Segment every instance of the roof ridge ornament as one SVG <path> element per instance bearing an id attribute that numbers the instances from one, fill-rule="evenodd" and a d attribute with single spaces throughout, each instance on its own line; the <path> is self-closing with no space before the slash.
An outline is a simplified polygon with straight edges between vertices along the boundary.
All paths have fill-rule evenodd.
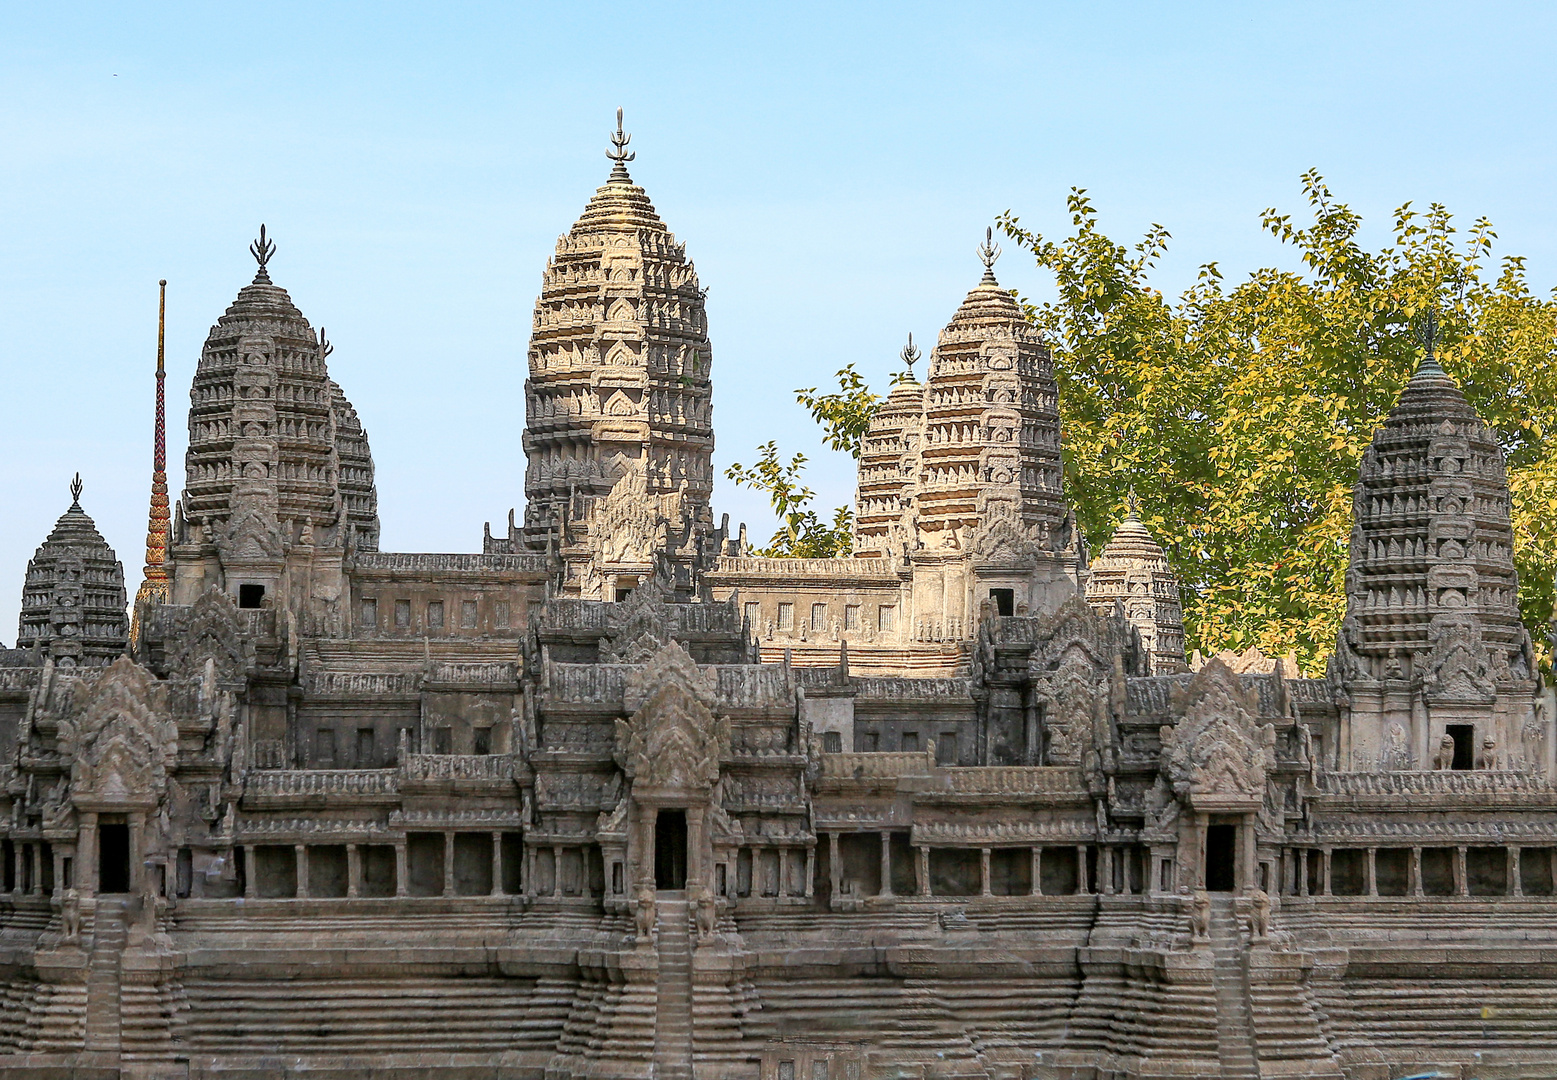
<path id="1" fill-rule="evenodd" d="M 609 181 L 631 182 L 625 166 L 626 162 L 635 161 L 636 154 L 627 149 L 632 137 L 623 131 L 623 108 L 617 107 L 617 129 L 611 136 L 613 148 L 606 151 L 606 156 L 615 163 Z"/>
<path id="2" fill-rule="evenodd" d="M 75 473 L 69 488 L 73 501 L 70 509 L 79 511 L 81 509 L 80 504 L 80 497 L 84 487 L 79 471 Z"/>
<path id="3" fill-rule="evenodd" d="M 1126 521 L 1134 521 L 1139 522 L 1139 506 L 1136 491 L 1132 485 L 1128 491 L 1127 500 Z"/>
<path id="4" fill-rule="evenodd" d="M 266 226 L 262 223 L 258 239 L 250 244 L 249 251 L 258 263 L 258 270 L 254 279 L 255 283 L 271 284 L 271 280 L 268 274 L 268 262 L 275 252 L 276 248 L 275 242 L 267 238 Z"/>
<path id="5" fill-rule="evenodd" d="M 986 241 L 976 249 L 985 269 L 984 280 L 980 283 L 998 284 L 993 274 L 993 265 L 1002 253 L 1000 246 L 993 242 L 993 232 L 992 227 L 986 227 Z"/>
<path id="6" fill-rule="evenodd" d="M 1435 356 L 1436 341 L 1439 324 L 1436 297 L 1424 315 L 1420 328 L 1415 335 L 1425 350 L 1425 356 L 1418 368 L 1419 373 L 1424 371 L 1430 374 L 1445 373 Z"/>
<path id="7" fill-rule="evenodd" d="M 900 357 L 903 361 L 907 370 L 908 380 L 913 382 L 913 365 L 921 356 L 921 350 L 914 345 L 911 330 L 908 334 L 907 343 L 900 353 Z"/>

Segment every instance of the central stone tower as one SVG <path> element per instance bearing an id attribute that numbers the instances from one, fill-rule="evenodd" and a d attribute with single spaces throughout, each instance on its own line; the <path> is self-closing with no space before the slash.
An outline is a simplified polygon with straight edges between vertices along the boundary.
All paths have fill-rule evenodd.
<path id="1" fill-rule="evenodd" d="M 561 590 L 565 595 L 612 600 L 655 571 L 655 551 L 664 552 L 673 566 L 690 567 L 702 538 L 712 531 L 711 355 L 702 289 L 684 248 L 661 221 L 643 188 L 634 184 L 625 167 L 632 158 L 619 112 L 610 158 L 614 167 L 570 231 L 559 239 L 535 306 L 526 390 L 526 509 L 522 531 L 511 526 L 508 539 L 488 540 L 488 551 L 556 548 L 564 564 Z"/>

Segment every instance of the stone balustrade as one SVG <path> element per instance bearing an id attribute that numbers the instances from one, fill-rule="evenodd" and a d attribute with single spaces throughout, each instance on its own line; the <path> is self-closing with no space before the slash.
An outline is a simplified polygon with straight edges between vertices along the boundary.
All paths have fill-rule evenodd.
<path id="1" fill-rule="evenodd" d="M 507 686 L 516 684 L 519 676 L 518 663 L 510 663 L 439 661 L 432 664 L 427 674 L 427 681 L 433 683 L 454 684 L 474 686 Z"/>
<path id="2" fill-rule="evenodd" d="M 552 700 L 606 704 L 621 702 L 624 695 L 627 674 L 634 666 L 619 664 L 584 664 L 552 663 L 548 670 L 548 695 Z"/>
<path id="3" fill-rule="evenodd" d="M 906 776 L 927 776 L 936 769 L 933 750 L 920 752 L 848 752 L 822 754 L 822 777 L 832 779 L 889 779 Z"/>
<path id="4" fill-rule="evenodd" d="M 1427 796 L 1458 795 L 1551 794 L 1557 791 L 1550 779 L 1541 773 L 1505 770 L 1383 771 L 1379 772 L 1325 772 L 1319 776 L 1319 789 L 1322 794 L 1349 797 L 1414 795 Z"/>
<path id="5" fill-rule="evenodd" d="M 306 676 L 305 687 L 309 694 L 321 696 L 414 696 L 420 692 L 422 676 L 419 672 L 398 673 L 327 671 L 310 670 Z"/>
<path id="6" fill-rule="evenodd" d="M 358 554 L 354 562 L 355 569 L 362 571 L 426 573 L 431 572 L 475 572 L 546 573 L 549 569 L 546 555 L 446 553 L 405 553 L 371 552 Z"/>
<path id="7" fill-rule="evenodd" d="M 394 769 L 257 769 L 246 773 L 245 796 L 268 798 L 302 796 L 378 796 L 393 795 L 398 792 L 399 771 Z"/>
<path id="8" fill-rule="evenodd" d="M 512 781 L 516 764 L 512 755 L 502 754 L 477 755 L 433 754 L 408 754 L 401 763 L 401 775 L 408 780 L 445 780 Z"/>
<path id="9" fill-rule="evenodd" d="M 1087 787 L 1081 770 L 1073 767 L 1041 766 L 990 766 L 986 767 L 949 767 L 939 770 L 939 776 L 953 792 L 985 795 L 1006 794 L 1087 796 Z"/>

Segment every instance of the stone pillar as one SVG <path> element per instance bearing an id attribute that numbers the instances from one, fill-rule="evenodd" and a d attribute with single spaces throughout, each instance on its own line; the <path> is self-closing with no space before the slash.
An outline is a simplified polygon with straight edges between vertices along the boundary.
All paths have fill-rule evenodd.
<path id="1" fill-rule="evenodd" d="M 1031 879 L 1029 895 L 1042 896 L 1041 879 L 1041 867 L 1042 847 L 1035 846 L 1030 849 L 1030 875 Z"/>
<path id="2" fill-rule="evenodd" d="M 522 891 L 525 896 L 533 898 L 538 895 L 536 888 L 536 868 L 535 845 L 529 843 L 527 838 L 523 849 L 522 880 Z M 633 891 L 634 883 L 629 882 L 629 892 Z M 652 886 L 652 881 L 648 883 Z"/>
<path id="3" fill-rule="evenodd" d="M 30 892 L 35 895 L 40 895 L 43 890 L 42 859 L 42 842 L 36 842 L 29 845 L 32 870 L 30 882 Z"/>
<path id="4" fill-rule="evenodd" d="M 1321 887 L 1321 895 L 1326 896 L 1332 895 L 1332 881 L 1331 877 L 1332 849 L 1326 846 L 1321 852 L 1322 865 L 1321 870 L 1322 876 Z"/>
<path id="5" fill-rule="evenodd" d="M 96 812 L 82 812 L 80 816 L 80 825 L 76 858 L 76 879 L 78 891 L 82 897 L 93 897 L 96 893 L 98 884 L 97 845 L 98 816 Z"/>
<path id="6" fill-rule="evenodd" d="M 835 831 L 828 833 L 830 862 L 830 876 L 831 898 L 835 905 L 841 896 L 841 874 L 839 834 Z M 780 863 L 780 888 L 782 892 L 782 857 Z"/>
<path id="7" fill-rule="evenodd" d="M 1127 846 L 1120 849 L 1117 853 L 1120 863 L 1121 872 L 1120 877 L 1123 895 L 1130 896 L 1134 894 L 1131 878 L 1131 870 L 1136 861 L 1131 858 L 1132 848 Z"/>
<path id="8" fill-rule="evenodd" d="M 1467 846 L 1459 846 L 1456 850 L 1455 875 L 1456 894 L 1462 896 L 1468 895 L 1467 853 Z"/>
<path id="9" fill-rule="evenodd" d="M 700 806 L 692 806 L 686 810 L 687 832 L 687 884 L 690 889 L 694 885 L 711 887 L 711 873 L 706 864 L 705 849 L 708 845 L 705 833 L 705 809 Z M 780 865 L 781 889 L 787 884 L 782 858 Z"/>
<path id="10" fill-rule="evenodd" d="M 347 898 L 355 898 L 359 896 L 362 876 L 361 869 L 361 854 L 358 844 L 347 844 L 346 849 L 348 877 L 347 888 Z"/>
<path id="11" fill-rule="evenodd" d="M 805 848 L 804 894 L 807 899 L 814 898 L 815 856 L 815 845 Z"/>
<path id="12" fill-rule="evenodd" d="M 1258 887 L 1258 867 L 1256 825 L 1256 816 L 1251 813 L 1244 816 L 1242 824 L 1237 833 L 1239 848 L 1236 861 L 1241 872 L 1238 891 L 1246 893 Z"/>
<path id="13" fill-rule="evenodd" d="M 409 895 L 407 845 L 406 837 L 402 835 L 396 840 L 395 847 L 396 871 L 396 897 L 402 897 Z"/>
<path id="14" fill-rule="evenodd" d="M 145 888 L 145 873 L 143 849 L 144 823 L 144 812 L 137 811 L 127 814 L 129 842 L 129 877 L 130 893 L 140 894 Z"/>
<path id="15" fill-rule="evenodd" d="M 556 844 L 552 845 L 553 860 L 553 881 L 551 893 L 552 897 L 560 897 L 562 893 L 562 853 L 563 849 L 561 845 Z"/>
<path id="16" fill-rule="evenodd" d="M 1377 884 L 1376 865 L 1377 847 L 1368 847 L 1366 854 L 1366 893 L 1371 897 L 1378 897 Z"/>
<path id="17" fill-rule="evenodd" d="M 308 866 L 307 847 L 302 844 L 296 844 L 294 848 L 295 856 L 295 897 L 301 899 L 309 897 L 308 882 Z"/>
<path id="18" fill-rule="evenodd" d="M 497 897 L 504 896 L 503 882 L 502 832 L 493 832 L 492 837 L 492 882 L 491 895 Z M 607 871 L 608 878 L 605 886 L 608 892 L 610 887 L 609 876 Z"/>
<path id="19" fill-rule="evenodd" d="M 1511 845 L 1508 850 L 1506 865 L 1506 881 L 1505 892 L 1509 895 L 1518 897 L 1523 895 L 1521 867 L 1521 848 L 1517 845 Z"/>
<path id="20" fill-rule="evenodd" d="M 1077 856 L 1077 894 L 1085 894 L 1091 892 L 1087 867 L 1087 846 L 1078 844 L 1076 848 Z"/>
<path id="21" fill-rule="evenodd" d="M 245 862 L 245 897 L 249 899 L 257 897 L 257 866 L 256 847 L 251 844 L 243 847 Z"/>
<path id="22" fill-rule="evenodd" d="M 1414 845 L 1411 849 L 1409 864 L 1409 883 L 1408 887 L 1411 895 L 1417 897 L 1424 896 L 1422 876 L 1422 848 Z"/>
<path id="23" fill-rule="evenodd" d="M 881 836 L 881 867 L 880 871 L 881 883 L 878 893 L 881 897 L 893 898 L 891 851 L 891 831 L 882 831 Z"/>
<path id="24" fill-rule="evenodd" d="M 1113 849 L 1112 845 L 1102 845 L 1099 849 L 1099 862 L 1098 871 L 1102 887 L 1100 891 L 1104 894 L 1111 895 L 1115 894 Z"/>
<path id="25" fill-rule="evenodd" d="M 443 873 L 442 896 L 454 896 L 454 843 L 455 833 L 446 831 L 443 835 Z"/>
<path id="26" fill-rule="evenodd" d="M 980 896 L 992 896 L 991 885 L 991 848 L 985 847 L 980 849 Z"/>
<path id="27" fill-rule="evenodd" d="M 776 870 L 776 896 L 782 898 L 790 895 L 786 870 L 786 865 L 789 855 L 789 849 L 784 847 L 777 847 L 776 852 L 775 866 Z"/>
<path id="28" fill-rule="evenodd" d="M 65 881 L 64 865 L 66 858 L 64 845 L 55 844 L 52 850 L 53 871 L 52 869 L 53 886 L 52 895 L 56 897 L 61 896 L 66 886 Z"/>
<path id="29" fill-rule="evenodd" d="M 920 846 L 916 848 L 918 869 L 918 895 L 927 896 L 931 895 L 931 885 L 929 867 L 929 852 L 928 847 Z"/>
<path id="30" fill-rule="evenodd" d="M 1030 689 L 1025 693 L 1024 714 L 1025 744 L 1023 764 L 1031 766 L 1041 765 L 1041 736 L 1039 722 L 1039 708 L 1034 699 L 1034 692 Z"/>
<path id="31" fill-rule="evenodd" d="M 1297 863 L 1298 883 L 1297 895 L 1303 897 L 1309 896 L 1309 880 L 1308 869 L 1310 852 L 1307 848 L 1296 850 Z"/>

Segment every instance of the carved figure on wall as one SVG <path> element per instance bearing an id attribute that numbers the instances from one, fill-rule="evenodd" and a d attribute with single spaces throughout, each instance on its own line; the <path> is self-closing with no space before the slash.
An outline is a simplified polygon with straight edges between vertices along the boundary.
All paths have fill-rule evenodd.
<path id="1" fill-rule="evenodd" d="M 1254 941 L 1266 941 L 1270 932 L 1271 902 L 1269 895 L 1261 889 L 1254 889 L 1250 895 L 1252 937 Z"/>
<path id="2" fill-rule="evenodd" d="M 1413 764 L 1408 746 L 1407 732 L 1402 724 L 1395 722 L 1390 725 L 1385 747 L 1381 754 L 1380 767 L 1386 771 L 1402 771 L 1411 769 Z"/>
<path id="3" fill-rule="evenodd" d="M 1438 770 L 1447 770 L 1452 769 L 1455 752 L 1455 743 L 1453 737 L 1447 733 L 1441 737 L 1438 751 L 1433 760 L 1433 769 Z"/>

